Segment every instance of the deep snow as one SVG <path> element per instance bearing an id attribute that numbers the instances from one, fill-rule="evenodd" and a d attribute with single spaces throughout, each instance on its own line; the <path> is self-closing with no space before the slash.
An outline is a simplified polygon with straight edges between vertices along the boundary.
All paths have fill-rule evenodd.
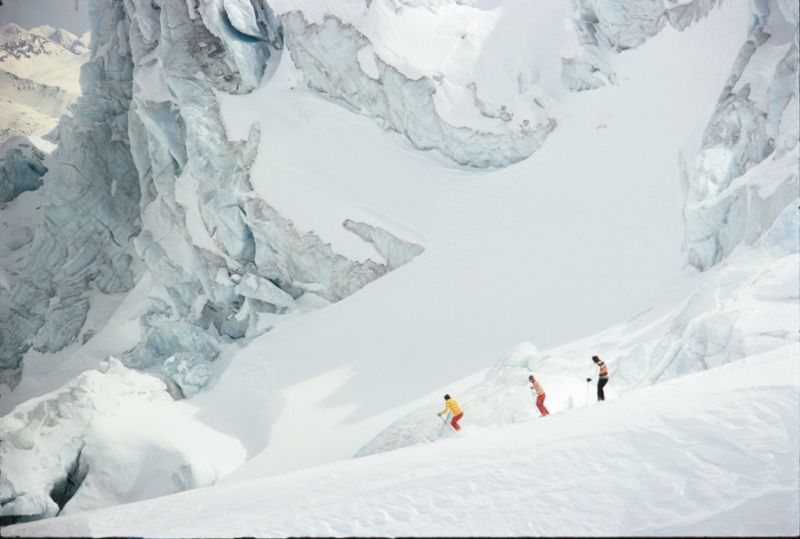
<path id="1" fill-rule="evenodd" d="M 758 253 L 740 250 L 722 267 L 700 275 L 685 266 L 679 152 L 693 157 L 747 31 L 748 3 L 726 2 L 683 33 L 668 27 L 639 48 L 609 57 L 619 83 L 588 92 L 570 93 L 560 86 L 557 54 L 566 39 L 555 22 L 531 40 L 548 46 L 528 51 L 528 61 L 540 67 L 539 80 L 553 98 L 548 109 L 559 125 L 531 158 L 503 169 L 481 170 L 456 166 L 437 151 L 417 152 L 404 136 L 383 130 L 371 119 L 305 88 L 286 53 L 274 77 L 248 96 L 217 94 L 229 137 L 244 141 L 254 120 L 261 123 L 261 136 L 250 179 L 257 194 L 304 232 L 312 232 L 351 260 L 383 260 L 381 253 L 342 225 L 349 219 L 379 227 L 426 250 L 412 261 L 335 304 L 307 293 L 279 326 L 243 346 L 228 345 L 212 365 L 214 385 L 181 404 L 190 419 L 176 431 L 198 422 L 236 441 L 219 460 L 233 463 L 245 450 L 250 460 L 211 489 L 7 530 L 34 534 L 235 535 L 330 534 L 568 534 L 791 533 L 797 529 L 797 347 L 650 387 L 658 367 L 647 362 L 654 346 L 716 342 L 718 326 L 700 324 L 701 337 L 681 334 L 684 314 L 735 319 L 744 336 L 733 360 L 792 341 L 785 328 L 797 328 L 797 251 L 767 265 Z M 141 339 L 139 321 L 157 277 L 145 270 L 133 291 L 116 295 L 93 294 L 86 329 L 93 335 L 84 346 L 74 343 L 58 354 L 27 353 L 21 383 L 0 402 L 2 414 L 27 400 L 55 390 L 108 356 L 129 350 Z M 470 426 L 460 438 L 349 461 L 369 442 L 392 450 L 397 423 L 432 422 L 443 392 L 468 396 Z M 570 410 L 587 403 L 584 379 L 591 353 L 600 353 L 612 367 L 613 378 L 603 407 Z M 541 375 L 554 417 L 532 423 L 523 373 L 534 366 Z M 754 184 L 792 171 L 794 153 L 755 169 L 744 180 Z M 485 16 L 508 25 L 519 24 L 510 6 L 535 12 L 541 6 L 512 1 Z M 178 200 L 199 223 L 191 177 L 176 180 Z M 451 56 L 446 71 L 455 78 L 474 67 L 475 56 Z M 390 34 L 392 48 L 420 55 L 420 46 L 402 32 Z M 525 340 L 536 344 L 519 364 L 508 351 Z M 143 487 L 115 501 L 127 501 L 155 494 Z M 451 27 L 434 42 L 452 47 Z M 683 364 L 668 375 L 678 377 L 695 366 Z M 550 3 L 540 13 L 564 14 Z M 791 241 L 792 217 L 782 234 Z M 510 44 L 502 39 L 492 44 L 502 50 Z M 510 376 L 492 376 L 506 366 Z M 642 499 L 641 489 L 659 494 Z M 566 479 L 562 470 L 581 470 Z"/>
<path id="2" fill-rule="evenodd" d="M 470 425 L 467 407 L 461 434 L 450 433 L 436 442 L 353 460 L 337 462 L 260 479 L 182 493 L 164 498 L 9 527 L 3 533 L 16 536 L 96 536 L 119 535 L 148 537 L 297 536 L 517 536 L 794 535 L 798 530 L 800 423 L 798 346 L 793 345 L 759 356 L 633 392 L 627 398 L 534 419 L 509 427 L 480 428 Z M 431 422 L 439 422 L 431 410 Z"/>

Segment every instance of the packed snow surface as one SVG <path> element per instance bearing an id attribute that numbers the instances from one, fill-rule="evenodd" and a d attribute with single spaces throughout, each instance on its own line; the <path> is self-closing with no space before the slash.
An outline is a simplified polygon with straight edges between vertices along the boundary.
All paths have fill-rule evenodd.
<path id="1" fill-rule="evenodd" d="M 158 499 L 6 528 L 7 535 L 210 537 L 243 536 L 513 536 L 792 535 L 798 531 L 800 424 L 800 375 L 797 344 L 759 356 L 632 392 L 625 398 L 535 419 L 509 427 L 480 428 L 471 425 L 467 407 L 461 433 L 447 432 L 434 443 L 240 483 L 193 491 Z M 432 410 L 430 422 L 439 422 Z"/>
<path id="2" fill-rule="evenodd" d="M 23 514 L 51 516 L 136 500 L 211 484 L 241 464 L 245 453 L 239 442 L 215 432 L 192 418 L 192 405 L 176 406 L 163 381 L 126 368 L 116 359 L 110 358 L 96 370 L 87 370 L 59 390 L 28 401 L 0 420 L 3 438 L 0 442 L 0 457 L 3 461 L 4 477 L 0 481 L 3 500 L 14 499 L 0 508 L 0 518 Z M 202 448 L 194 446 L 202 438 Z"/>
<path id="3" fill-rule="evenodd" d="M 218 482 L 211 490 L 16 528 L 26 533 L 139 535 L 462 534 L 783 533 L 797 529 L 798 309 L 798 15 L 797 2 L 621 1 L 475 1 L 272 2 L 223 1 L 168 2 L 96 0 L 93 15 L 94 51 L 81 76 L 84 94 L 61 124 L 59 147 L 46 162 L 45 188 L 16 195 L 1 218 L 10 264 L 3 264 L 0 313 L 1 413 L 21 432 L 36 431 L 35 399 L 58 402 L 64 388 L 83 387 L 117 353 L 139 385 L 158 390 L 153 416 L 173 417 L 181 454 L 161 469 L 148 459 L 170 443 L 156 432 L 153 454 L 141 448 L 149 433 L 126 437 L 113 427 L 89 435 L 81 413 L 48 414 L 53 431 L 95 441 L 85 482 L 80 459 L 57 443 L 23 446 L 10 473 L 31 492 L 0 484 L 0 503 L 10 519 L 49 516 L 66 501 L 65 514 Z M 445 392 L 455 395 L 468 412 L 462 436 L 429 444 L 443 426 L 434 415 Z M 594 408 L 587 377 L 592 354 L 601 354 L 612 370 L 607 402 Z M 527 373 L 535 372 L 547 390 L 552 417 L 534 422 Z M 138 403 L 118 384 L 108 386 L 99 415 Z M 44 36 L 75 44 L 73 37 L 40 27 L 11 59 L 34 53 Z M 219 442 L 214 473 L 183 473 L 183 463 L 207 462 L 206 448 Z M 134 463 L 145 480 L 113 471 L 115 463 Z M 25 470 L 51 465 L 25 484 Z M 110 479 L 99 490 L 91 469 Z M 40 215 L 22 214 L 46 202 Z"/>

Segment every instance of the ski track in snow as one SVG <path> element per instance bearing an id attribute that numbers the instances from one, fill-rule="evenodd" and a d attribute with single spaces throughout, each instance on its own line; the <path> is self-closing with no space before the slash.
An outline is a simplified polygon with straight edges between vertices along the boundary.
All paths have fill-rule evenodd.
<path id="1" fill-rule="evenodd" d="M 575 535 L 582 536 L 647 535 L 792 535 L 798 530 L 800 424 L 798 346 L 792 345 L 759 356 L 629 393 L 626 398 L 502 428 L 470 428 L 468 408 L 463 421 L 464 429 L 437 442 L 347 461 L 337 462 L 265 478 L 186 492 L 163 498 L 6 528 L 7 535 L 113 535 L 178 537 L 327 535 L 334 536 L 385 536 L 408 535 L 453 536 Z"/>

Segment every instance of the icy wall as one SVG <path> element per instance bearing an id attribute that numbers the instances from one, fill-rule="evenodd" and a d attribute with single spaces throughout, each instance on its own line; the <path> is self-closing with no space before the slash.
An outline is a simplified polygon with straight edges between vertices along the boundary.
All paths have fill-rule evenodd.
<path id="1" fill-rule="evenodd" d="M 186 396 L 198 392 L 209 380 L 210 366 L 225 341 L 259 334 L 275 325 L 276 316 L 295 309 L 295 299 L 308 292 L 336 302 L 396 266 L 369 261 L 355 262 L 336 254 L 314 234 L 303 234 L 253 192 L 248 176 L 258 147 L 260 126 L 252 126 L 248 142 L 229 142 L 221 119 L 215 92 L 242 93 L 255 89 L 281 56 L 283 30 L 266 5 L 255 2 L 201 2 L 195 11 L 182 2 L 130 2 L 128 8 L 135 88 L 130 115 L 131 152 L 141 177 L 143 229 L 135 241 L 136 249 L 158 283 L 152 295 L 152 307 L 143 319 L 143 342 L 126 357 L 128 364 L 143 368 L 159 368 Z M 407 245 L 392 236 L 388 243 Z"/>
<path id="2" fill-rule="evenodd" d="M 315 234 L 301 234 L 291 223 L 254 194 L 248 176 L 258 148 L 260 126 L 253 125 L 248 142 L 229 142 L 219 113 L 216 92 L 245 93 L 258 87 L 265 72 L 275 67 L 283 48 L 283 30 L 267 5 L 261 2 L 218 0 L 205 2 L 96 1 L 93 5 L 93 59 L 83 69 L 84 96 L 60 128 L 60 143 L 46 180 L 52 185 L 44 226 L 37 231 L 30 259 L 31 275 L 13 289 L 12 307 L 0 330 L 0 366 L 11 386 L 27 349 L 55 352 L 78 339 L 91 304 L 87 292 L 120 293 L 133 287 L 135 269 L 150 271 L 154 277 L 150 308 L 142 318 L 142 342 L 122 359 L 129 365 L 161 372 L 178 394 L 193 395 L 209 382 L 209 367 L 226 341 L 254 336 L 275 326 L 276 316 L 293 310 L 298 296 L 308 293 L 336 302 L 410 258 L 400 256 L 383 263 L 371 261 L 355 262 L 337 254 Z M 385 232 L 374 239 L 386 251 L 417 248 Z"/>
<path id="3" fill-rule="evenodd" d="M 438 3 L 392 2 L 367 2 L 363 7 L 354 3 L 345 7 L 334 3 L 292 2 L 272 2 L 278 6 L 287 46 L 294 63 L 303 74 L 309 87 L 338 100 L 376 119 L 383 127 L 402 133 L 415 148 L 423 150 L 436 149 L 459 164 L 477 167 L 502 167 L 529 157 L 543 142 L 556 125 L 547 108 L 547 98 L 537 85 L 519 82 L 519 90 L 513 101 L 501 102 L 491 94 L 492 81 L 477 77 L 473 80 L 461 80 L 455 75 L 459 70 L 457 59 L 448 60 L 453 66 L 442 65 L 440 71 L 431 70 L 405 57 L 387 58 L 386 50 L 393 48 L 372 40 L 358 25 L 370 26 L 375 19 L 401 19 L 404 9 L 434 10 Z M 481 49 L 491 36 L 468 36 L 465 23 L 462 35 L 452 44 L 454 57 L 458 57 L 460 49 Z M 347 17 L 349 10 L 363 10 L 358 15 Z M 376 29 L 374 39 L 388 39 Z M 459 9 L 455 3 L 449 3 L 451 9 Z M 438 16 L 446 19 L 450 12 Z M 472 39 L 483 41 L 477 45 Z"/>
<path id="4" fill-rule="evenodd" d="M 78 338 L 89 308 L 88 292 L 93 289 L 105 293 L 125 292 L 133 286 L 131 238 L 140 231 L 138 176 L 130 155 L 128 140 L 128 109 L 132 88 L 132 61 L 125 37 L 127 22 L 121 2 L 107 4 L 104 9 L 93 9 L 92 32 L 106 37 L 100 48 L 96 43 L 92 60 L 83 66 L 82 82 L 84 97 L 78 100 L 71 117 L 63 116 L 60 126 L 60 141 L 45 180 L 48 204 L 43 224 L 37 229 L 28 259 L 28 272 L 15 285 L 11 299 L 11 308 L 0 322 L 0 371 L 11 385 L 21 365 L 22 355 L 31 347 L 43 352 L 58 351 Z"/>
<path id="5" fill-rule="evenodd" d="M 709 273 L 704 285 L 694 292 L 653 350 L 633 352 L 622 362 L 624 373 L 635 379 L 635 371 L 646 373 L 643 382 L 653 382 L 718 365 L 797 340 L 798 258 L 800 251 L 800 156 L 799 61 L 798 56 L 800 5 L 796 1 L 751 1 L 752 18 L 748 33 L 702 137 L 701 147 L 693 159 L 683 158 L 685 245 L 689 264 Z"/>
<path id="6" fill-rule="evenodd" d="M 10 202 L 23 192 L 35 190 L 42 186 L 43 182 L 41 178 L 48 170 L 44 165 L 44 154 L 36 148 L 24 137 L 14 137 L 0 144 L 0 203 Z"/>
<path id="7" fill-rule="evenodd" d="M 572 17 L 570 23 L 572 34 L 572 49 L 562 60 L 562 79 L 566 87 L 574 91 L 588 90 L 616 82 L 616 75 L 609 61 L 609 56 L 617 52 L 637 47 L 658 33 L 667 23 L 680 31 L 707 15 L 721 0 L 572 0 Z"/>
<path id="8" fill-rule="evenodd" d="M 788 167 L 783 172 L 778 164 L 786 156 L 796 163 L 800 114 L 798 106 L 798 33 L 799 3 L 791 1 L 752 2 L 753 16 L 747 39 L 741 49 L 704 134 L 699 154 L 687 165 L 684 180 L 686 192 L 685 239 L 690 263 L 702 271 L 725 259 L 741 242 L 754 245 L 785 210 L 795 206 L 799 188 L 797 167 Z M 760 170 L 748 171 L 761 164 Z"/>
<path id="9" fill-rule="evenodd" d="M 47 204 L 43 223 L 36 231 L 27 263 L 30 272 L 14 284 L 10 308 L 0 310 L 0 364 L 6 384 L 13 387 L 28 348 L 52 353 L 91 336 L 82 333 L 93 296 L 128 291 L 140 275 L 150 272 L 152 285 L 141 323 L 140 343 L 116 360 L 78 376 L 61 389 L 19 406 L 3 420 L 3 478 L 0 482 L 0 517 L 7 521 L 51 516 L 60 511 L 89 509 L 209 484 L 241 462 L 242 446 L 181 416 L 180 407 L 171 397 L 192 397 L 214 380 L 212 364 L 227 343 L 266 332 L 298 308 L 296 300 L 309 293 L 307 305 L 338 301 L 419 254 L 423 249 L 366 223 L 347 222 L 342 225 L 375 246 L 386 262 L 348 260 L 312 233 L 303 233 L 252 191 L 249 171 L 258 149 L 260 126 L 253 125 L 247 142 L 229 142 L 220 116 L 217 93 L 246 93 L 258 87 L 280 57 L 283 42 L 281 26 L 264 3 L 245 0 L 174 1 L 168 0 L 97 0 L 92 3 L 93 58 L 81 72 L 84 95 L 60 125 L 60 140 L 45 179 Z M 175 416 L 164 432 L 114 432 L 111 418 L 128 407 L 149 409 L 152 424 L 161 424 L 162 417 Z M 18 190 L 32 181 L 17 171 L 8 183 Z M 207 450 L 191 446 L 212 441 L 218 447 Z M 185 440 L 177 434 L 188 428 Z"/>

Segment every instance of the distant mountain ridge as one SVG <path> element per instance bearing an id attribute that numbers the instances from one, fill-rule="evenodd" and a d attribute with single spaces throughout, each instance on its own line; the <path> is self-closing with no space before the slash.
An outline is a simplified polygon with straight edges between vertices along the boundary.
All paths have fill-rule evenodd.
<path id="1" fill-rule="evenodd" d="M 0 27 L 0 62 L 7 56 L 12 56 L 16 58 L 36 56 L 42 54 L 63 54 L 64 50 L 76 55 L 88 52 L 89 48 L 89 32 L 80 37 L 64 29 L 57 28 L 47 25 L 38 26 L 27 30 L 14 23 L 9 23 Z"/>
<path id="2" fill-rule="evenodd" d="M 47 25 L 39 26 L 27 30 L 14 23 L 9 23 L 0 27 L 0 106 L 0 143 L 16 135 L 44 135 L 57 125 L 59 117 L 67 111 L 69 105 L 81 92 L 79 81 L 80 67 L 89 57 L 89 33 L 78 36 L 66 30 Z"/>

